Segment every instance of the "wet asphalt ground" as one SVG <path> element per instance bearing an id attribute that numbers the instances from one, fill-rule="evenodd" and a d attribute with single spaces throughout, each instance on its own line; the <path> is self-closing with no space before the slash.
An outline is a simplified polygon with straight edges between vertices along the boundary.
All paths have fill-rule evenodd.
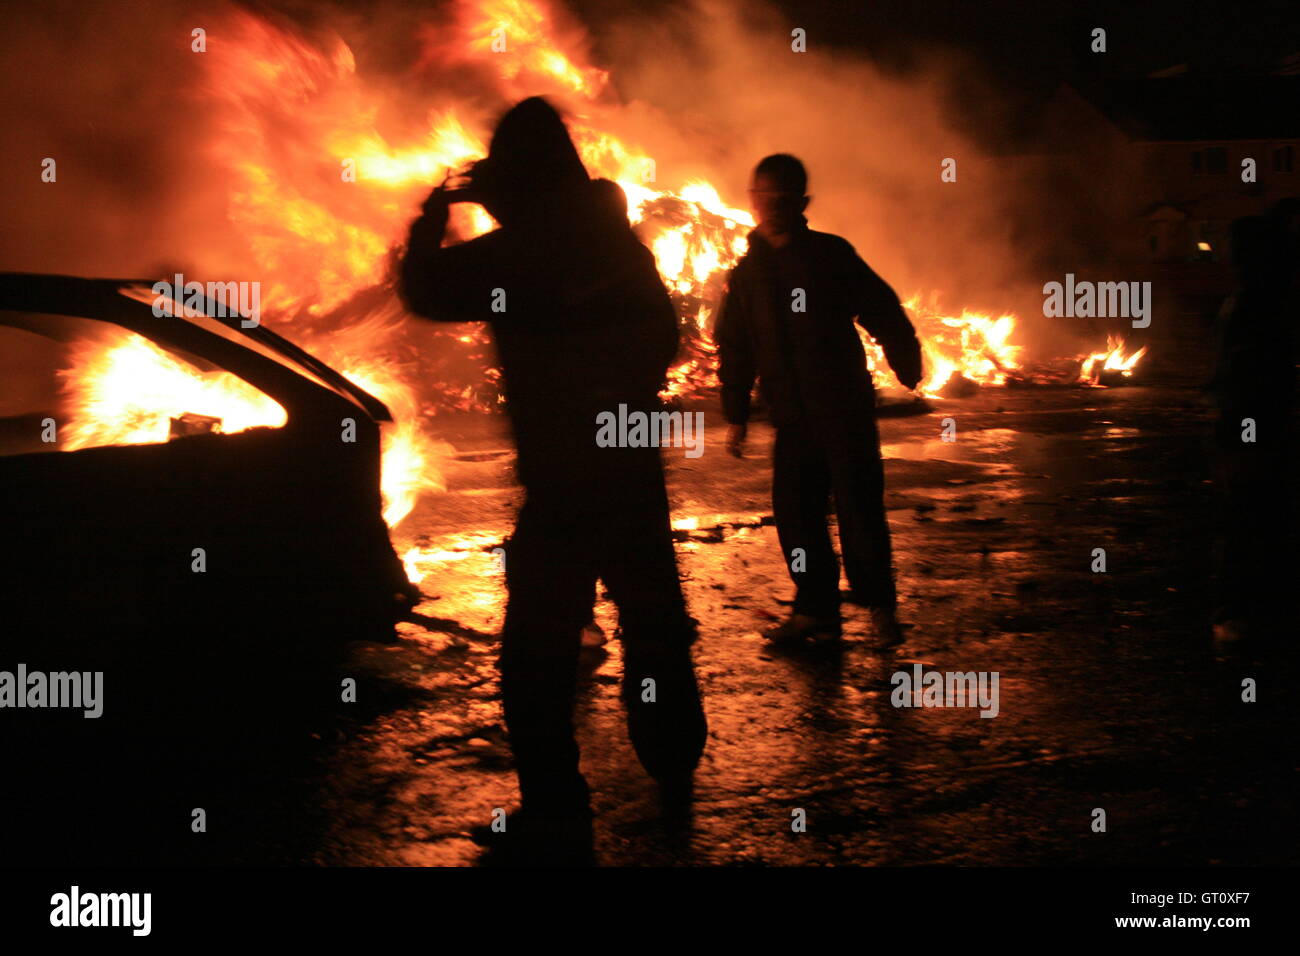
<path id="1" fill-rule="evenodd" d="M 593 791 L 597 860 L 604 865 L 961 865 L 1295 863 L 1295 709 L 1287 706 L 1294 635 L 1280 635 L 1264 657 L 1216 654 L 1210 639 L 1216 505 L 1209 440 L 1213 409 L 1205 393 L 1188 388 L 996 388 L 880 422 L 905 645 L 891 652 L 878 649 L 865 611 L 846 606 L 845 640 L 838 646 L 778 653 L 758 633 L 786 612 L 791 590 L 770 518 L 770 428 L 752 426 L 748 458 L 736 461 L 722 450 L 725 428 L 714 407 L 708 411 L 705 453 L 694 460 L 671 448 L 666 455 L 680 567 L 691 611 L 701 624 L 696 659 L 711 730 L 689 827 L 664 826 L 654 785 L 636 762 L 623 723 L 618 642 L 587 656 L 576 713 L 584 770 Z M 401 624 L 395 645 L 355 644 L 343 672 L 357 677 L 360 696 L 313 738 L 311 769 L 295 782 L 305 806 L 280 808 L 305 831 L 287 841 L 253 834 L 244 858 L 338 865 L 473 865 L 482 852 L 468 835 L 518 800 L 497 697 L 495 650 L 504 607 L 503 579 L 492 551 L 507 536 L 520 495 L 510 476 L 509 436 L 500 416 L 441 423 L 457 454 L 443 464 L 447 491 L 427 495 L 393 537 L 400 553 L 418 545 L 424 624 Z M 922 670 L 999 672 L 999 709 L 991 719 L 970 708 L 891 707 L 891 673 Z M 596 620 L 613 636 L 617 614 L 602 593 Z M 1246 677 L 1258 682 L 1258 703 L 1240 700 Z M 944 416 L 956 420 L 956 442 L 939 438 Z M 1106 572 L 1093 572 L 1095 548 L 1106 550 Z M 1105 810 L 1106 832 L 1095 832 L 1096 809 Z"/>

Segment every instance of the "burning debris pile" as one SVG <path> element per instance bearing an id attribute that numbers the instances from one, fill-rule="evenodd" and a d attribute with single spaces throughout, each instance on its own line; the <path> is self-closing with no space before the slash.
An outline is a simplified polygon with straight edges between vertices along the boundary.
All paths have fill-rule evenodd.
<path id="1" fill-rule="evenodd" d="M 683 399 L 717 387 L 711 328 L 729 270 L 745 252 L 751 214 L 728 205 L 710 182 L 698 178 L 660 188 L 653 157 L 634 142 L 605 133 L 627 109 L 610 89 L 607 74 L 587 63 L 582 41 L 560 27 L 544 0 L 467 0 L 449 29 L 423 31 L 421 66 L 445 70 L 462 65 L 497 77 L 487 104 L 442 93 L 425 106 L 422 133 L 395 143 L 379 133 L 385 111 L 411 95 L 360 77 L 351 49 L 337 35 L 309 40 L 295 29 L 242 9 L 232 12 L 213 34 L 201 95 L 221 122 L 213 143 L 228 171 L 227 216 L 241 232 L 259 269 L 264 313 L 272 324 L 389 405 L 397 421 L 384 434 L 383 481 L 386 520 L 393 527 L 410 511 L 420 490 L 439 485 L 440 446 L 424 428 L 440 412 L 490 410 L 500 403 L 499 378 L 484 327 L 420 328 L 416 343 L 393 292 L 392 263 L 409 221 L 433 184 L 487 151 L 482 133 L 501 108 L 526 94 L 550 95 L 567 112 L 576 144 L 590 173 L 617 181 L 626 196 L 633 226 L 651 251 L 682 319 L 683 351 L 670 376 L 666 399 Z M 202 372 L 179 362 L 135 335 L 85 342 L 64 384 L 73 421 L 69 449 L 99 444 L 167 441 L 173 420 L 208 419 L 206 428 L 230 432 L 285 423 L 284 410 L 230 374 Z M 923 342 L 927 373 L 918 391 L 928 397 L 957 397 L 970 389 L 1032 380 L 1014 343 L 1016 317 L 968 310 L 949 316 L 916 298 L 906 302 Z M 1115 344 L 1110 352 L 1088 358 L 1079 377 L 1090 385 L 1106 384 L 1111 373 L 1128 374 L 1144 349 L 1125 359 Z M 481 207 L 458 204 L 451 209 L 450 238 L 457 242 L 488 232 L 495 224 Z M 867 338 L 868 363 L 887 370 L 879 349 Z M 886 370 L 878 384 L 900 388 Z"/>

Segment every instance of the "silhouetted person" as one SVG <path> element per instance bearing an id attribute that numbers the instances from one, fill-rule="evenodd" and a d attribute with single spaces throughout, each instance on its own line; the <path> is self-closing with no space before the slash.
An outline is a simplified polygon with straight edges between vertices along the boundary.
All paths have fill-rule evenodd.
<path id="1" fill-rule="evenodd" d="M 1233 224 L 1231 248 L 1240 283 L 1225 330 L 1218 380 L 1221 414 L 1217 432 L 1224 497 L 1223 534 L 1224 549 L 1220 572 L 1220 603 L 1214 629 L 1216 639 L 1229 644 L 1248 637 L 1260 643 L 1268 638 L 1288 637 L 1294 597 L 1294 489 L 1295 335 L 1298 307 L 1296 283 L 1300 253 L 1300 200 L 1288 199 L 1275 204 L 1265 215 L 1240 219 Z"/>
<path id="2" fill-rule="evenodd" d="M 401 273 L 402 292 L 411 312 L 442 321 L 486 321 L 492 324 L 517 451 L 517 474 L 527 493 L 505 553 L 508 598 L 500 658 L 503 708 L 524 805 L 508 822 L 507 831 L 542 849 L 590 840 L 590 808 L 571 723 L 581 630 L 591 617 L 595 580 L 602 579 L 618 608 L 624 652 L 624 692 L 630 736 L 645 767 L 669 790 L 683 791 L 702 751 L 707 733 L 689 652 L 696 633 L 685 604 L 676 565 L 662 465 L 658 448 L 597 447 L 597 413 L 654 409 L 677 345 L 677 318 L 649 251 L 636 239 L 609 186 L 591 182 L 559 116 L 545 101 L 534 97 L 518 104 L 501 119 L 486 159 L 473 166 L 466 189 L 435 188 L 413 226 Z M 441 248 L 449 203 L 479 201 L 501 228 L 465 243 Z"/>
<path id="3" fill-rule="evenodd" d="M 592 183 L 595 209 L 596 215 L 606 217 L 613 223 L 628 225 L 628 211 L 626 194 L 618 184 L 608 179 L 596 179 Z M 592 616 L 581 630 L 581 647 L 588 649 L 602 648 L 607 642 L 607 635 Z M 593 582 L 592 604 L 595 604 L 595 582 Z"/>
<path id="4" fill-rule="evenodd" d="M 742 454 L 756 377 L 775 427 L 773 505 L 780 543 L 797 592 L 790 618 L 765 636 L 776 642 L 841 634 L 839 570 L 825 518 L 830 497 L 834 497 L 845 569 L 855 603 L 869 607 L 880 637 L 888 644 L 900 643 L 888 526 L 883 504 L 883 480 L 873 386 L 854 317 L 881 346 L 903 385 L 914 389 L 921 376 L 921 347 L 894 291 L 860 259 L 851 245 L 840 237 L 810 230 L 803 214 L 808 204 L 806 170 L 796 157 L 778 153 L 761 160 L 752 177 L 751 200 L 760 225 L 749 236 L 749 250 L 733 270 L 716 329 L 724 414 L 729 424 L 728 446 L 733 455 Z"/>

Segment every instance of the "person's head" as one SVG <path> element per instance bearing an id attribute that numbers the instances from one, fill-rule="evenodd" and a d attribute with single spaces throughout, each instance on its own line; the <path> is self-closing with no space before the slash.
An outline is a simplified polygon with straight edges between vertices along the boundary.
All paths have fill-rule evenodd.
<path id="1" fill-rule="evenodd" d="M 505 223 L 548 194 L 567 191 L 585 185 L 590 180 L 559 114 L 547 101 L 539 97 L 532 97 L 517 104 L 504 115 L 493 134 L 488 157 L 475 165 L 471 174 L 473 195 L 500 222 Z"/>
<path id="2" fill-rule="evenodd" d="M 600 178 L 591 181 L 592 199 L 596 211 L 603 221 L 613 224 L 629 225 L 627 195 L 617 183 L 608 179 Z"/>
<path id="3" fill-rule="evenodd" d="M 1262 215 L 1244 217 L 1233 222 L 1231 228 L 1232 258 L 1242 284 L 1248 287 L 1283 289 L 1293 285 L 1300 275 L 1300 199 L 1288 198 L 1277 202 Z"/>
<path id="4" fill-rule="evenodd" d="M 789 154 L 773 154 L 762 159 L 754 169 L 750 190 L 751 205 L 761 226 L 774 233 L 790 232 L 798 223 L 810 200 L 807 194 L 807 173 L 801 161 Z"/>

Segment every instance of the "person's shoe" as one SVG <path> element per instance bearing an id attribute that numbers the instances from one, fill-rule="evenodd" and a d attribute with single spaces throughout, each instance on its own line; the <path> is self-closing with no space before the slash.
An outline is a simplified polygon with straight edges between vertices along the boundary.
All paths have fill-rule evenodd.
<path id="1" fill-rule="evenodd" d="M 764 639 L 772 643 L 789 643 L 804 640 L 822 640 L 839 638 L 842 634 L 842 622 L 837 618 L 818 618 L 795 612 L 782 624 L 762 632 Z"/>
<path id="2" fill-rule="evenodd" d="M 629 736 L 639 759 L 646 771 L 659 782 L 665 794 L 677 801 L 684 792 L 689 794 L 692 777 L 707 742 L 707 725 L 689 648 L 684 647 L 677 651 L 645 653 L 625 649 L 622 697 L 626 708 Z"/>
<path id="3" fill-rule="evenodd" d="M 891 648 L 901 646 L 906 639 L 895 612 L 892 608 L 875 607 L 870 610 L 870 615 L 877 638 L 877 644 L 882 647 Z"/>
<path id="4" fill-rule="evenodd" d="M 472 841 L 488 849 L 478 861 L 485 866 L 522 867 L 545 866 L 582 867 L 594 865 L 594 838 L 591 809 L 587 807 L 563 811 L 540 811 L 524 808 L 507 815 L 495 829 L 491 824 L 475 827 L 471 832 Z"/>

